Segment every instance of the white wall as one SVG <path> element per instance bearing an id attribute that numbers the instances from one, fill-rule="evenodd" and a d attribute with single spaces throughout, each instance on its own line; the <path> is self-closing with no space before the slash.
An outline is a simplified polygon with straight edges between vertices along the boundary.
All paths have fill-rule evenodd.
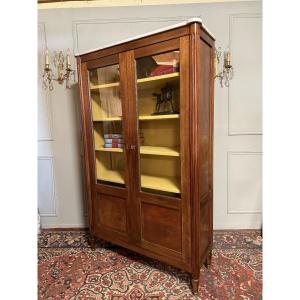
<path id="1" fill-rule="evenodd" d="M 261 224 L 261 167 L 262 163 L 261 126 L 262 103 L 261 80 L 261 2 L 232 2 L 232 3 L 176 5 L 138 7 L 104 8 L 56 9 L 39 11 L 39 57 L 46 44 L 50 51 L 71 49 L 75 52 L 86 50 L 157 28 L 173 24 L 190 17 L 199 16 L 216 38 L 216 45 L 225 48 L 230 44 L 232 51 L 232 60 L 235 76 L 229 89 L 225 88 L 221 89 L 217 81 L 215 87 L 215 129 L 214 152 L 214 228 L 259 228 Z M 39 207 L 42 217 L 42 227 L 80 227 L 85 225 L 85 207 L 83 199 L 82 162 L 78 92 L 76 84 L 70 91 L 55 83 L 54 91 L 50 93 L 40 90 L 38 99 L 39 109 L 39 144 Z"/>

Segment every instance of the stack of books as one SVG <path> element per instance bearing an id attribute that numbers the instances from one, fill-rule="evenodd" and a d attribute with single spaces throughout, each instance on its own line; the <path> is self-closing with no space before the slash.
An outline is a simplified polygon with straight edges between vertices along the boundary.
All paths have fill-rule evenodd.
<path id="1" fill-rule="evenodd" d="M 155 56 L 155 60 L 157 64 L 157 66 L 152 69 L 150 75 L 151 76 L 156 76 L 168 74 L 176 72 L 179 72 L 179 57 L 178 53 L 172 52 L 174 53 L 167 53 Z"/>
<path id="2" fill-rule="evenodd" d="M 123 135 L 121 134 L 104 134 L 104 147 L 107 148 L 123 148 L 124 146 Z"/>

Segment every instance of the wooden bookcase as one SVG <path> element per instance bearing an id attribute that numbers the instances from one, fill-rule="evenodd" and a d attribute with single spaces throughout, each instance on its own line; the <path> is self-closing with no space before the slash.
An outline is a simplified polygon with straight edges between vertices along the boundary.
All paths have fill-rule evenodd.
<path id="1" fill-rule="evenodd" d="M 201 19 L 194 19 L 158 31 L 123 42 L 86 53 L 77 54 L 84 147 L 85 172 L 91 247 L 95 247 L 95 240 L 99 238 L 107 240 L 142 254 L 162 261 L 191 273 L 193 293 L 197 291 L 200 269 L 203 264 L 210 265 L 212 246 L 213 187 L 212 161 L 213 153 L 213 68 L 214 38 L 202 24 Z M 158 108 L 159 99 L 162 103 Z"/>

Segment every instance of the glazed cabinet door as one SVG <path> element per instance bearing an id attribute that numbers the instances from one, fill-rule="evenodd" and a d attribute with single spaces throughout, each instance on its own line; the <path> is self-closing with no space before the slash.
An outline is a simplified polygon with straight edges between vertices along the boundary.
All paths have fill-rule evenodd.
<path id="1" fill-rule="evenodd" d="M 120 55 L 113 55 L 100 59 L 89 61 L 85 63 L 86 73 L 82 75 L 86 80 L 86 99 L 85 107 L 86 129 L 85 134 L 87 138 L 88 150 L 91 193 L 90 213 L 91 233 L 98 237 L 101 237 L 113 242 L 129 241 L 129 235 L 130 219 L 128 215 L 129 173 L 127 155 L 125 146 L 127 141 L 126 121 L 127 109 L 124 95 L 126 88 L 126 62 L 121 53 Z"/>
<path id="2" fill-rule="evenodd" d="M 136 182 L 136 209 L 139 215 L 140 245 L 143 248 L 166 257 L 171 260 L 189 264 L 190 258 L 190 212 L 189 180 L 190 176 L 189 151 L 189 37 L 186 36 L 136 49 L 128 61 L 128 69 L 131 75 L 129 79 L 133 92 L 131 96 L 134 100 L 130 105 L 136 120 L 135 154 L 136 160 L 134 177 Z"/>

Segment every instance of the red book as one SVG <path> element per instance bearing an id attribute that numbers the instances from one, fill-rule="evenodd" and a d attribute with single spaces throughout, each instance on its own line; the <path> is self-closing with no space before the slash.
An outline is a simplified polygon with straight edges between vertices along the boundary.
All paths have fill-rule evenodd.
<path id="1" fill-rule="evenodd" d="M 157 76 L 161 75 L 168 74 L 175 72 L 173 65 L 160 65 L 156 67 L 151 71 L 150 76 Z"/>
<path id="2" fill-rule="evenodd" d="M 115 140 L 114 139 L 111 143 L 112 147 L 118 147 L 119 143 L 120 145 L 119 141 Z"/>

